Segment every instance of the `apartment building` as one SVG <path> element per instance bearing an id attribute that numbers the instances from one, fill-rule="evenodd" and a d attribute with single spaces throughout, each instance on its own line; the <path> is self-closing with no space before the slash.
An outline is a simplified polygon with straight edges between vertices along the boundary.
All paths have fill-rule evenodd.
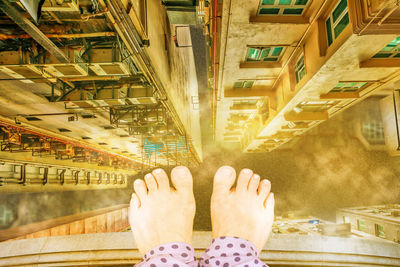
<path id="1" fill-rule="evenodd" d="M 118 170 L 115 176 L 122 177 L 127 169 L 132 174 L 158 166 L 197 165 L 202 159 L 199 111 L 193 103 L 193 99 L 198 99 L 198 89 L 193 52 L 189 43 L 188 47 L 177 47 L 175 40 L 178 30 L 180 39 L 191 39 L 189 25 L 176 25 L 168 19 L 171 15 L 182 16 L 182 12 L 174 8 L 174 3 L 164 3 L 155 0 L 143 1 L 74 1 L 0 1 L 0 14 L 0 158 L 5 171 L 0 178 L 1 191 L 41 191 L 43 186 L 50 191 L 68 188 L 107 188 L 113 183 L 112 172 Z M 115 178 L 116 184 L 127 186 L 127 179 Z M 190 14 L 196 18 L 197 1 L 193 3 Z M 35 162 L 35 166 L 26 171 L 27 163 Z M 96 170 L 107 171 L 110 175 L 96 174 Z M 157 20 L 149 19 L 156 16 Z"/>
<path id="2" fill-rule="evenodd" d="M 367 233 L 375 236 L 381 238 L 400 243 L 400 204 L 389 204 L 387 205 L 381 205 L 357 207 L 338 209 L 336 213 L 336 223 L 350 223 L 352 229 Z"/>
<path id="3" fill-rule="evenodd" d="M 240 144 L 243 152 L 266 152 L 277 148 L 338 113 L 382 89 L 395 89 L 394 83 L 400 79 L 400 30 L 399 23 L 400 13 L 395 1 L 359 0 L 332 0 L 328 1 L 308 0 L 250 0 L 245 2 L 237 0 L 229 0 L 218 6 L 217 14 L 221 14 L 221 20 L 216 22 L 217 33 L 213 35 L 216 42 L 215 57 L 214 105 L 215 136 L 218 141 L 227 145 Z"/>

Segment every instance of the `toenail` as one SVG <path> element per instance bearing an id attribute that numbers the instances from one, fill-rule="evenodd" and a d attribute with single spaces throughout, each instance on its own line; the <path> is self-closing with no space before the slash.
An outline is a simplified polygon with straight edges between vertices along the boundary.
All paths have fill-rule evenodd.
<path id="1" fill-rule="evenodd" d="M 158 168 L 160 169 L 157 169 L 153 172 L 157 174 L 158 174 L 162 172 L 162 169 Z"/>
<path id="2" fill-rule="evenodd" d="M 175 171 L 178 175 L 182 175 L 186 174 L 186 168 L 185 168 L 181 166 L 182 167 L 177 167 L 174 169 L 174 173 Z"/>
<path id="3" fill-rule="evenodd" d="M 244 168 L 243 173 L 248 174 L 252 173 L 251 172 L 251 170 L 249 169 L 245 169 Z"/>
<path id="4" fill-rule="evenodd" d="M 149 173 L 145 175 L 145 178 L 152 178 L 152 175 Z"/>
<path id="5" fill-rule="evenodd" d="M 219 171 L 222 176 L 226 176 L 232 174 L 232 169 L 229 167 L 223 167 L 218 171 L 218 173 Z"/>
<path id="6" fill-rule="evenodd" d="M 260 179 L 260 176 L 259 175 L 255 175 L 254 174 L 253 179 L 258 180 Z"/>

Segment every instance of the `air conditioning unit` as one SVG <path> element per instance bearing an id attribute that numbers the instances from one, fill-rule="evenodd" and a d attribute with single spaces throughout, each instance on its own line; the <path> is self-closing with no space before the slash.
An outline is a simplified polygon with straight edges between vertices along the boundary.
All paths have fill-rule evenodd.
<path id="1" fill-rule="evenodd" d="M 88 76 L 88 67 L 79 56 L 77 51 L 72 51 L 66 54 L 71 55 L 69 59 L 71 63 L 61 63 L 53 56 L 46 58 L 46 63 L 39 63 L 31 62 L 30 55 L 26 54 L 22 54 L 18 51 L 10 51 L 0 52 L 0 71 L 1 71 L 9 75 L 26 83 L 41 82 L 56 81 L 53 77 L 69 77 Z"/>
<path id="2" fill-rule="evenodd" d="M 128 64 L 124 63 L 122 57 L 119 50 L 115 49 L 90 49 L 90 69 L 98 75 L 101 76 L 125 75 L 129 75 L 130 73 Z"/>
<path id="3" fill-rule="evenodd" d="M 154 97 L 153 96 L 153 92 L 151 87 L 135 87 L 137 88 L 132 88 L 129 92 L 127 96 L 127 102 L 129 102 L 129 104 L 137 104 L 148 105 L 155 104 L 159 101 Z"/>
<path id="4" fill-rule="evenodd" d="M 43 11 L 50 11 L 65 12 L 69 12 L 74 11 L 79 12 L 79 0 L 46 0 L 48 1 L 44 1 L 44 2 L 41 9 Z"/>

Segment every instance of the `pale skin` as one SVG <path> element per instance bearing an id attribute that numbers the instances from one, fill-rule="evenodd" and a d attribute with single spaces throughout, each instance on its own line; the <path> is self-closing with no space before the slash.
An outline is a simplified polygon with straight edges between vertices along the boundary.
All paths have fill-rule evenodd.
<path id="1" fill-rule="evenodd" d="M 189 169 L 183 166 L 173 168 L 171 172 L 171 180 L 173 187 L 170 186 L 168 176 L 163 169 L 157 169 L 145 176 L 144 180 L 140 179 L 135 180 L 134 185 L 135 193 L 132 194 L 130 205 L 129 219 L 135 240 L 141 253 L 144 254 L 152 248 L 165 243 L 174 242 L 183 242 L 191 244 L 195 211 L 195 202 L 193 192 L 193 179 Z M 250 240 L 260 251 L 266 242 L 271 231 L 274 215 L 274 194 L 270 193 L 271 185 L 269 181 L 265 179 L 260 181 L 260 176 L 247 169 L 243 169 L 239 175 L 236 188 L 232 188 L 236 178 L 235 170 L 228 166 L 223 166 L 215 173 L 211 203 L 212 237 L 231 236 Z"/>

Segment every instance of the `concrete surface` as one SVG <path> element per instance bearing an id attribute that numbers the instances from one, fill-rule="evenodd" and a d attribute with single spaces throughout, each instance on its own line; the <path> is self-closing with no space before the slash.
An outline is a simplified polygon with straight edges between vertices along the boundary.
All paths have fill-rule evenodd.
<path id="1" fill-rule="evenodd" d="M 95 264 L 99 266 L 131 264 L 138 262 L 141 258 L 133 239 L 131 233 L 109 233 L 105 234 L 93 234 L 43 238 L 5 242 L 0 244 L 0 266 L 52 266 L 91 265 Z M 300 235 L 280 235 L 271 237 L 269 241 L 260 254 L 262 260 L 272 266 L 279 264 L 324 266 L 370 266 L 374 265 L 383 266 L 400 266 L 400 245 L 384 241 L 379 241 L 333 237 L 327 237 Z M 211 242 L 211 236 L 209 232 L 195 232 L 193 242 L 198 258 Z"/>

